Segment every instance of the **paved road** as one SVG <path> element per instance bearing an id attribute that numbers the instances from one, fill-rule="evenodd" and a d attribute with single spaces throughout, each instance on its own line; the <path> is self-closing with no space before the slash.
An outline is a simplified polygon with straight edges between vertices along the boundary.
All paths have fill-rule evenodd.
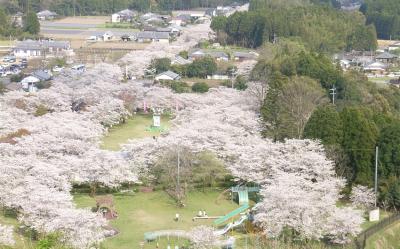
<path id="1" fill-rule="evenodd" d="M 119 36 L 126 34 L 132 34 L 138 31 L 136 30 L 132 30 L 128 29 L 124 30 L 102 29 L 90 30 L 68 29 L 62 29 L 46 28 L 42 28 L 40 33 L 50 36 L 53 34 L 56 35 L 63 35 L 61 34 L 70 35 L 77 35 L 84 36 L 81 38 L 86 38 L 90 36 L 96 36 L 104 34 L 107 31 L 111 31 L 114 35 Z"/>
<path id="2" fill-rule="evenodd" d="M 78 23 L 74 24 L 68 23 L 63 23 L 45 22 L 41 22 L 41 27 L 48 28 L 59 28 L 80 29 L 84 29 L 95 28 L 99 26 L 98 24 L 92 24 Z"/>

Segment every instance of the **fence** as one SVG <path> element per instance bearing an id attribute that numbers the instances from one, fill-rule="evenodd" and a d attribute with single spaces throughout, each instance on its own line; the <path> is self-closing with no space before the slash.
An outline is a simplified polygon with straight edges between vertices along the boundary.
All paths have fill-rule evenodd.
<path id="1" fill-rule="evenodd" d="M 378 223 L 372 226 L 366 230 L 361 233 L 355 240 L 355 244 L 357 249 L 363 249 L 365 248 L 367 239 L 379 231 L 398 221 L 400 221 L 400 212 L 396 214 L 392 215 L 382 220 Z"/>

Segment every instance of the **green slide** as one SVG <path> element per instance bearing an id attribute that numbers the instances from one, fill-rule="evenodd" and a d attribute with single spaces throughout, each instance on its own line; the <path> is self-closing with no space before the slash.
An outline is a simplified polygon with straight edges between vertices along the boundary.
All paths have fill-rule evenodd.
<path id="1" fill-rule="evenodd" d="M 250 208 L 248 203 L 244 203 L 243 205 L 236 209 L 224 216 L 214 221 L 215 226 L 216 225 L 219 225 L 223 223 L 233 217 L 236 216 Z"/>

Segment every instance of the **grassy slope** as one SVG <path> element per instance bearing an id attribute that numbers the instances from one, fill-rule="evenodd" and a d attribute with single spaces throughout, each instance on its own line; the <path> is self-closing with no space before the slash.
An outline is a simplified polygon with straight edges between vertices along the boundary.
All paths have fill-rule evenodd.
<path id="1" fill-rule="evenodd" d="M 31 248 L 32 244 L 32 241 L 28 238 L 22 236 L 14 232 L 14 240 L 17 242 L 13 248 L 23 249 L 27 248 Z M 5 225 L 9 225 L 14 226 L 14 231 L 17 229 L 18 225 L 18 221 L 14 218 L 6 216 L 4 216 L 4 214 L 2 210 L 0 208 L 0 224 Z M 1 246 L 0 244 L 0 248 L 4 248 Z"/>
<path id="2" fill-rule="evenodd" d="M 160 132 L 151 132 L 146 130 L 152 123 L 152 115 L 141 115 L 137 114 L 123 124 L 118 125 L 113 127 L 109 129 L 109 133 L 103 138 L 103 142 L 101 147 L 104 149 L 113 150 L 120 150 L 120 145 L 126 143 L 130 139 L 149 137 L 156 136 L 160 135 Z M 163 116 L 161 119 L 161 127 L 169 128 L 168 118 Z"/>
<path id="3" fill-rule="evenodd" d="M 400 222 L 397 222 L 397 223 L 375 234 L 367 240 L 367 244 L 366 249 L 400 249 Z"/>
<path id="4" fill-rule="evenodd" d="M 222 201 L 218 204 L 215 202 L 220 192 L 212 190 L 206 193 L 200 192 L 191 192 L 188 197 L 185 208 L 178 208 L 173 200 L 167 196 L 165 192 L 160 191 L 149 193 L 138 193 L 134 195 L 115 195 L 114 200 L 119 217 L 115 220 L 111 221 L 111 225 L 120 231 L 120 234 L 113 238 L 108 239 L 104 243 L 105 248 L 110 249 L 124 249 L 139 248 L 139 244 L 142 240 L 145 232 L 167 229 L 175 229 L 190 230 L 192 227 L 204 224 L 212 225 L 212 220 L 192 222 L 192 217 L 196 215 L 199 210 L 205 210 L 209 216 L 215 216 L 222 215 L 231 211 L 238 207 L 238 205 L 227 200 Z M 96 205 L 94 200 L 86 195 L 75 195 L 75 201 L 79 207 L 88 207 Z M 180 214 L 181 220 L 178 222 L 172 221 L 176 213 Z M 146 248 L 155 248 L 154 243 L 150 244 L 146 244 Z M 166 242 L 161 241 L 160 246 Z"/>

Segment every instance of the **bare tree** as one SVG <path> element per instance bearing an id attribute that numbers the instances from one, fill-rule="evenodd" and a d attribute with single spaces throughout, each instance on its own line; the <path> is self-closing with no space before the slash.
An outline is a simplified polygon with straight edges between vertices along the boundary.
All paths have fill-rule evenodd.
<path id="1" fill-rule="evenodd" d="M 317 106 L 327 101 L 323 90 L 320 86 L 316 81 L 309 78 L 303 77 L 293 77 L 288 83 L 283 85 L 282 92 L 279 101 L 282 105 L 285 114 L 287 114 L 289 119 L 292 121 L 295 128 L 294 132 L 294 136 L 301 139 L 306 123 Z"/>

